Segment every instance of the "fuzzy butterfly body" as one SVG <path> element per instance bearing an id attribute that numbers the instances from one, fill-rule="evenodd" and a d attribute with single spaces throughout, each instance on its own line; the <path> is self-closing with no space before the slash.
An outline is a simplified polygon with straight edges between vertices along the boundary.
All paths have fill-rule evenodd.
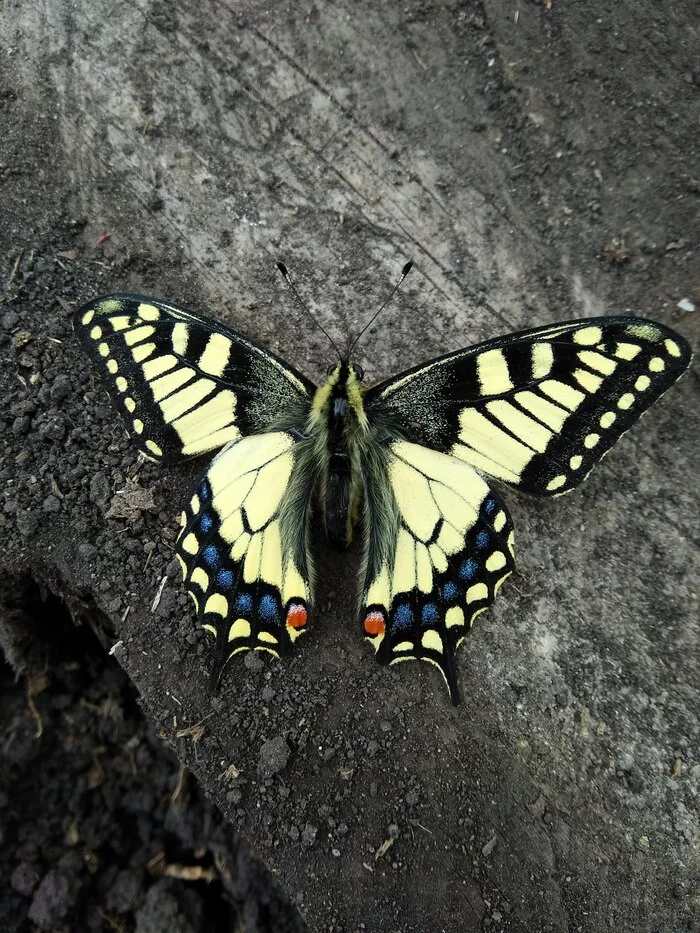
<path id="1" fill-rule="evenodd" d="M 359 367 L 346 359 L 333 366 L 319 388 L 279 358 L 223 326 L 176 305 L 136 295 L 118 294 L 98 298 L 76 313 L 75 330 L 143 454 L 169 462 L 218 450 L 184 507 L 177 554 L 201 624 L 216 638 L 212 681 L 216 685 L 230 656 L 249 649 L 284 655 L 308 626 L 314 577 L 309 537 L 312 511 L 318 507 L 330 541 L 345 547 L 360 524 L 364 541 L 359 613 L 363 632 L 383 665 L 419 658 L 440 668 L 455 704 L 460 700 L 454 653 L 478 614 L 488 607 L 514 566 L 513 525 L 505 505 L 486 477 L 537 496 L 557 496 L 577 486 L 614 443 L 687 368 L 691 354 L 687 341 L 665 325 L 629 317 L 594 318 L 524 331 L 443 356 L 367 390 Z"/>

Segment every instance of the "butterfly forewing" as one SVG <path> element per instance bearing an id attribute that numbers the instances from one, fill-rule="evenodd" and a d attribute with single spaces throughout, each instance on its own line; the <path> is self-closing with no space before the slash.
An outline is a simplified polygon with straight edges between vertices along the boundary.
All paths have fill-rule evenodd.
<path id="1" fill-rule="evenodd" d="M 302 419 L 313 386 L 309 381 L 268 352 L 217 323 L 172 304 L 143 296 L 115 294 L 99 298 L 77 311 L 74 327 L 83 345 L 102 376 L 109 393 L 141 451 L 152 459 L 172 461 L 221 448 L 231 441 L 279 423 L 281 411 L 290 421 Z"/>
<path id="2" fill-rule="evenodd" d="M 308 501 L 311 495 L 312 476 L 299 474 L 298 442 L 286 431 L 256 435 L 232 443 L 217 455 L 200 480 L 182 516 L 182 530 L 176 546 L 186 586 L 194 602 L 199 621 L 217 639 L 212 681 L 215 686 L 229 657 L 244 650 L 265 650 L 276 656 L 286 652 L 306 625 L 310 601 L 310 564 L 306 544 L 306 530 L 301 537 L 285 525 L 308 522 Z M 289 509 L 291 496 L 304 505 L 300 512 Z"/>
<path id="3" fill-rule="evenodd" d="M 387 420 L 409 437 L 462 459 L 484 473 L 534 495 L 544 496 L 564 493 L 579 484 L 598 460 L 687 367 L 691 352 L 686 340 L 661 324 L 630 318 L 595 318 L 510 335 L 436 360 L 370 390 L 367 395 L 367 414 Z"/>
<path id="4" fill-rule="evenodd" d="M 395 518 L 391 523 L 395 533 L 391 548 L 385 546 L 383 558 L 377 560 L 374 536 L 367 534 L 367 575 L 363 598 L 363 633 L 374 644 L 380 663 L 391 664 L 419 658 L 435 665 L 442 671 L 455 704 L 459 697 L 453 654 L 477 615 L 491 604 L 500 585 L 513 569 L 513 533 L 511 520 L 501 500 L 469 464 L 413 443 L 398 441 L 391 444 L 384 477 L 371 476 L 376 483 L 388 483 Z M 373 513 L 372 500 L 368 497 L 367 526 L 386 519 Z"/>

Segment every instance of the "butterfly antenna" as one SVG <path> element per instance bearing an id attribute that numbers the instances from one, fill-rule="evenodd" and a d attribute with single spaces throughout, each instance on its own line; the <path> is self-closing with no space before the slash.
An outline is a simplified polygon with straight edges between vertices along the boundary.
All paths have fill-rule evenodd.
<path id="1" fill-rule="evenodd" d="M 404 266 L 397 282 L 388 297 L 357 336 L 351 345 L 347 355 L 349 360 L 349 358 L 360 339 L 377 318 L 394 296 L 402 284 L 404 280 L 410 271 L 413 265 L 413 261 L 408 261 Z"/>
<path id="2" fill-rule="evenodd" d="M 342 355 L 336 343 L 317 319 L 294 285 L 286 267 L 281 261 L 277 261 L 276 264 L 278 269 L 282 274 L 296 299 L 299 304 L 313 322 L 329 341 L 342 361 Z"/>

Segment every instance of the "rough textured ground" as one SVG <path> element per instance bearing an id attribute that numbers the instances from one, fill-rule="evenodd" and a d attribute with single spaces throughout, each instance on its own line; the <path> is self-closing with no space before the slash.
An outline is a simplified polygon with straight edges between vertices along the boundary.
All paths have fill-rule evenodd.
<path id="1" fill-rule="evenodd" d="M 77 621 L 97 628 L 134 684 L 151 722 L 282 883 L 314 931 L 683 931 L 700 929 L 699 823 L 698 450 L 697 368 L 669 393 L 572 496 L 541 504 L 507 493 L 516 526 L 519 568 L 459 656 L 465 705 L 451 709 L 435 672 L 412 664 L 391 673 L 376 667 L 352 622 L 353 561 L 318 550 L 322 583 L 313 630 L 290 663 L 272 665 L 250 656 L 229 666 L 219 697 L 207 696 L 208 642 L 197 629 L 171 557 L 179 505 L 203 464 L 166 469 L 139 462 L 70 332 L 72 308 L 104 290 L 143 291 L 207 310 L 319 378 L 330 356 L 323 337 L 300 320 L 272 260 L 284 258 L 326 327 L 343 342 L 375 308 L 407 257 L 417 268 L 360 349 L 369 382 L 435 354 L 523 326 L 592 314 L 627 312 L 663 320 L 697 343 L 698 313 L 678 310 L 681 298 L 698 304 L 698 22 L 694 4 L 630 0 L 613 5 L 479 2 L 283 5 L 90 2 L 57 0 L 45 6 L 9 1 L 0 10 L 0 205 L 2 493 L 0 528 L 4 652 L 19 671 L 43 669 L 61 686 L 70 652 L 55 623 L 57 598 Z M 114 511 L 135 488 L 146 492 L 138 509 Z M 57 767 L 45 741 L 36 760 L 49 776 Z M 36 585 L 54 595 L 43 612 Z M 155 612 L 150 605 L 165 575 L 167 580 Z M 86 726 L 80 743 L 103 740 Z M 18 720 L 29 744 L 27 714 Z"/>
<path id="2" fill-rule="evenodd" d="M 0 762 L 0 877 L 0 916 L 4 933 L 122 930 L 138 933 L 228 933 L 250 931 L 257 933 L 301 933 L 305 926 L 267 870 L 252 857 L 250 851 L 144 719 L 131 684 L 115 660 L 109 658 L 86 626 L 75 629 L 66 610 L 51 599 L 45 606 L 49 620 L 60 635 L 63 647 L 54 657 L 49 678 L 16 683 L 7 664 L 0 667 L 0 726 L 4 750 Z M 24 606 L 39 598 L 38 591 L 25 593 Z"/>

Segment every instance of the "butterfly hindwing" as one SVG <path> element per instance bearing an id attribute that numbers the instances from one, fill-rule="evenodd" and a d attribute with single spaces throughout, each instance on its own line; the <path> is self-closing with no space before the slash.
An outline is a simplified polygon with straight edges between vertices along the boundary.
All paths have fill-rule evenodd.
<path id="1" fill-rule="evenodd" d="M 280 412 L 297 421 L 313 387 L 311 383 L 276 357 L 220 324 L 173 304 L 137 295 L 115 294 L 101 297 L 79 309 L 73 324 L 80 341 L 103 378 L 110 395 L 142 453 L 153 459 L 171 461 L 222 448 L 229 442 L 279 423 Z"/>
<path id="2" fill-rule="evenodd" d="M 276 656 L 287 652 L 306 625 L 310 603 L 310 565 L 306 537 L 312 478 L 300 471 L 299 444 L 287 431 L 254 435 L 231 443 L 216 456 L 198 483 L 183 514 L 177 549 L 186 587 L 193 599 L 199 621 L 217 639 L 212 681 L 215 686 L 229 657 L 244 650 L 264 650 Z"/>
<path id="3" fill-rule="evenodd" d="M 513 526 L 504 504 L 472 466 L 448 455 L 400 439 L 390 445 L 384 462 L 385 476 L 380 478 L 375 465 L 370 476 L 375 483 L 389 484 L 384 507 L 375 507 L 376 496 L 366 497 L 366 578 L 362 608 L 364 635 L 373 643 L 380 663 L 391 664 L 413 659 L 428 660 L 442 671 L 455 704 L 459 697 L 453 654 L 478 614 L 491 604 L 499 587 L 513 569 Z M 392 541 L 386 541 L 389 531 L 381 532 L 378 525 L 391 530 Z"/>
<path id="4" fill-rule="evenodd" d="M 655 322 L 623 317 L 587 319 L 513 334 L 432 361 L 369 390 L 365 398 L 368 417 L 385 419 L 408 437 L 463 460 L 483 472 L 533 495 L 546 496 L 566 492 L 578 485 L 615 442 L 686 369 L 691 356 L 688 343 L 675 332 Z"/>

